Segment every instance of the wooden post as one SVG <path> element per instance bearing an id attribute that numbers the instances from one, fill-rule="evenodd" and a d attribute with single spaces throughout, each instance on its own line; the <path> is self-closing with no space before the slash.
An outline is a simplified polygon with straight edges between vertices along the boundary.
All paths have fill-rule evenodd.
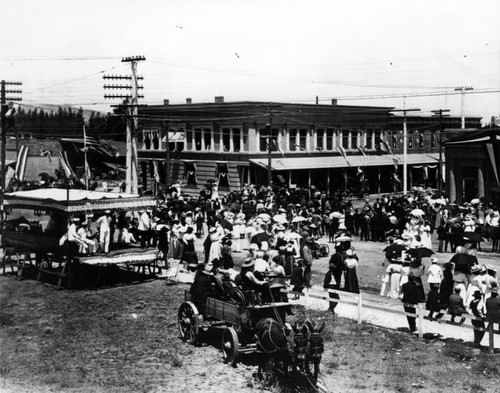
<path id="1" fill-rule="evenodd" d="M 356 298 L 358 302 L 357 308 L 358 312 L 358 318 L 357 323 L 360 324 L 361 324 L 362 320 L 362 297 L 361 292 Z"/>
<path id="2" fill-rule="evenodd" d="M 493 327 L 494 323 L 492 322 L 490 322 L 488 326 L 489 338 L 489 352 L 490 354 L 494 354 L 494 331 Z"/>
<path id="3" fill-rule="evenodd" d="M 418 334 L 419 338 L 423 338 L 423 323 L 424 313 L 423 304 L 419 303 L 416 308 L 418 321 Z"/>
<path id="4" fill-rule="evenodd" d="M 309 288 L 307 287 L 305 287 L 305 292 L 304 303 L 304 307 L 306 308 L 308 307 L 309 293 Z"/>

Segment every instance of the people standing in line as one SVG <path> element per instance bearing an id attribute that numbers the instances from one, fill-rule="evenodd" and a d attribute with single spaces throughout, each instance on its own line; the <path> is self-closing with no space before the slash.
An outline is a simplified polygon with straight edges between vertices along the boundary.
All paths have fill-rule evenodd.
<path id="1" fill-rule="evenodd" d="M 345 254 L 345 258 L 344 262 L 346 270 L 345 271 L 345 288 L 346 292 L 359 293 L 359 285 L 357 275 L 358 260 L 357 256 L 352 248 L 347 250 Z"/>
<path id="2" fill-rule="evenodd" d="M 112 219 L 110 215 L 110 210 L 106 210 L 97 220 L 96 223 L 99 229 L 99 235 L 100 251 L 105 253 L 109 253 L 110 242 L 111 234 L 111 223 Z"/>
<path id="3" fill-rule="evenodd" d="M 417 305 L 419 301 L 419 293 L 418 288 L 415 283 L 413 275 L 409 275 L 408 280 L 402 287 L 402 301 L 404 305 L 404 309 L 405 313 L 412 314 L 414 315 L 406 315 L 410 331 L 414 334 L 417 330 L 416 325 L 416 309 L 415 305 Z"/>
<path id="4" fill-rule="evenodd" d="M 471 322 L 474 327 L 474 338 L 473 345 L 479 347 L 482 340 L 485 334 L 485 330 L 479 330 L 476 328 L 485 329 L 485 323 L 484 321 L 485 317 L 482 311 L 482 294 L 480 290 L 475 290 L 473 294 L 473 300 L 470 302 L 469 307 L 473 316 L 477 318 L 472 320 Z"/>

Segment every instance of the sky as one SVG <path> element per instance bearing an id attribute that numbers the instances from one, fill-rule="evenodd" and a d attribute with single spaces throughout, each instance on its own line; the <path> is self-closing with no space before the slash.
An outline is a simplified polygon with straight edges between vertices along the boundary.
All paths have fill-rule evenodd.
<path id="1" fill-rule="evenodd" d="M 165 98 L 172 104 L 180 104 L 190 97 L 194 103 L 213 102 L 215 96 L 224 96 L 224 101 L 261 101 L 307 103 L 329 104 L 334 97 L 340 105 L 388 106 L 398 108 L 420 108 L 420 115 L 429 116 L 432 110 L 449 109 L 452 116 L 461 116 L 462 106 L 465 116 L 477 116 L 489 123 L 491 116 L 500 116 L 500 1 L 430 0 L 244 0 L 19 0 L 13 1 L 0 0 L 2 19 L 0 23 L 0 80 L 22 82 L 22 105 L 70 105 L 96 111 L 109 112 L 120 100 L 105 100 L 104 94 L 126 94 L 126 90 L 104 90 L 104 83 L 121 83 L 102 79 L 104 75 L 131 75 L 130 63 L 120 61 L 125 57 L 144 56 L 146 60 L 138 63 L 138 74 L 144 76 L 141 104 L 161 104 Z M 457 87 L 472 87 L 463 98 Z"/>

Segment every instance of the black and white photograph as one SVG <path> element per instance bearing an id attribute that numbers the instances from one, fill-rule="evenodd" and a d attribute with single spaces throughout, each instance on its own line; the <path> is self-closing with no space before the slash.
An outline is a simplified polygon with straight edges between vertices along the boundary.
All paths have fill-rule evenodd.
<path id="1" fill-rule="evenodd" d="M 397 393 L 473 392 L 500 393 L 500 304 L 498 274 L 500 263 L 500 1 L 358 0 L 88 0 L 84 2 L 56 0 L 0 0 L 0 365 L 0 391 L 7 393 L 333 393 L 342 392 Z"/>

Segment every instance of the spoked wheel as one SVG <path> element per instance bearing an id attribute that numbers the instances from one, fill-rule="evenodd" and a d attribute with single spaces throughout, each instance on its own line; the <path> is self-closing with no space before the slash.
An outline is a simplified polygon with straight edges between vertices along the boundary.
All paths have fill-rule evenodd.
<path id="1" fill-rule="evenodd" d="M 195 305 L 191 302 L 183 302 L 179 308 L 178 313 L 178 326 L 180 334 L 182 339 L 192 344 L 196 343 L 198 340 L 198 328 L 199 314 L 197 309 Z"/>
<path id="2" fill-rule="evenodd" d="M 325 257 L 329 255 L 330 251 L 329 246 L 326 244 L 319 244 L 318 249 L 318 255 L 321 257 Z"/>
<path id="3" fill-rule="evenodd" d="M 225 296 L 226 300 L 234 303 L 238 305 L 246 305 L 247 303 L 245 296 L 242 291 L 238 288 L 230 288 L 225 294 Z"/>
<path id="4" fill-rule="evenodd" d="M 233 368 L 238 363 L 239 359 L 239 340 L 236 332 L 233 327 L 228 327 L 230 328 L 225 329 L 222 336 L 222 348 L 223 358 L 224 362 L 230 364 Z"/>
<path id="5" fill-rule="evenodd" d="M 313 378 L 315 382 L 317 380 L 319 373 L 319 363 L 311 362 L 307 362 L 306 365 L 306 370 L 309 376 Z"/>
<path id="6" fill-rule="evenodd" d="M 259 366 L 259 376 L 262 382 L 265 387 L 271 388 L 275 385 L 277 378 L 275 371 L 276 367 L 275 360 L 271 357 L 267 357 Z"/>

